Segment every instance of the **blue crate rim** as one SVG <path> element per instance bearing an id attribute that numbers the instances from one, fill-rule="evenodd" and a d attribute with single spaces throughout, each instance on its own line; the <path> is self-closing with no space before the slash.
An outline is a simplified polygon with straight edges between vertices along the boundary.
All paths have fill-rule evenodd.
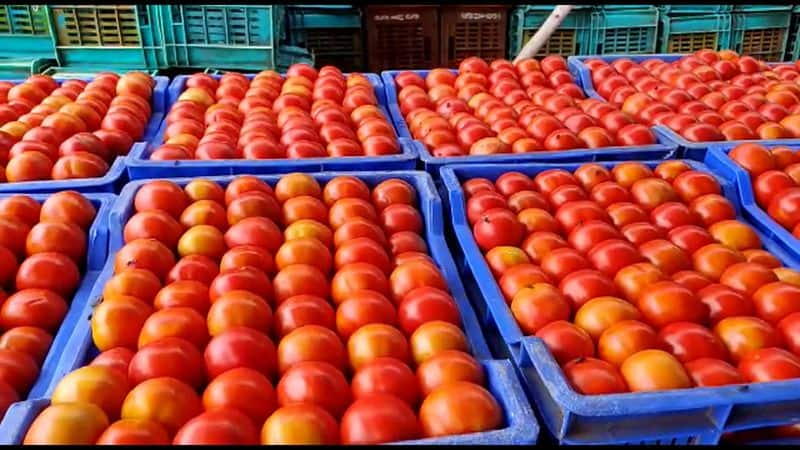
<path id="1" fill-rule="evenodd" d="M 544 383 L 562 405 L 574 413 L 595 416 L 599 415 L 618 414 L 622 407 L 626 405 L 627 414 L 638 414 L 677 411 L 739 402 L 745 404 L 762 402 L 768 399 L 773 401 L 795 399 L 800 399 L 800 392 L 793 393 L 791 387 L 800 386 L 800 381 L 792 380 L 734 385 L 710 388 L 702 387 L 654 392 L 613 394 L 594 396 L 581 395 L 570 387 L 562 371 L 539 338 L 522 335 L 521 331 L 511 315 L 494 279 L 491 277 L 479 283 L 482 296 L 494 298 L 496 304 L 502 303 L 507 313 L 503 320 L 494 315 L 506 345 L 511 345 L 503 328 L 510 327 L 519 334 L 518 341 L 524 350 L 530 350 L 530 346 L 540 346 L 548 357 L 534 362 L 543 365 L 542 370 L 546 370 L 542 377 Z M 476 273 L 475 278 L 488 273 L 488 268 L 479 250 L 477 255 L 466 256 L 477 248 L 465 219 L 464 198 L 457 172 L 467 176 L 492 178 L 484 172 L 501 173 L 511 171 L 534 173 L 553 168 L 572 169 L 579 167 L 583 163 L 561 164 L 494 165 L 483 168 L 470 165 L 452 165 L 441 169 L 443 181 L 448 191 L 453 224 L 459 241 L 462 245 L 470 270 L 475 271 L 473 264 L 478 265 L 484 274 Z M 800 264 L 797 259 L 789 255 L 779 246 L 762 238 L 762 243 L 766 249 L 777 256 L 789 267 L 798 268 Z M 697 170 L 703 170 L 715 176 L 725 191 L 727 198 L 731 198 L 730 192 L 737 188 L 699 161 L 683 160 Z M 743 219 L 738 197 L 734 192 L 732 202 L 737 210 L 737 219 Z M 664 161 L 635 161 L 652 167 Z M 657 400 L 667 400 L 670 406 L 667 411 Z M 464 248 L 464 241 L 470 239 L 472 248 Z M 599 162 L 607 167 L 621 162 Z M 743 221 L 754 227 L 750 220 Z M 491 301 L 487 299 L 487 305 L 491 305 Z M 762 233 L 756 229 L 761 238 Z"/>
<path id="2" fill-rule="evenodd" d="M 521 163 L 539 161 L 559 161 L 592 160 L 622 154 L 628 154 L 635 151 L 650 158 L 667 158 L 676 155 L 677 145 L 670 141 L 654 133 L 658 143 L 644 146 L 616 146 L 593 149 L 576 149 L 564 151 L 547 151 L 519 154 L 500 154 L 488 156 L 472 156 L 434 157 L 423 143 L 415 140 L 420 158 L 426 166 L 430 165 L 436 167 L 451 164 L 472 163 L 476 164 L 497 163 Z M 394 77 L 401 72 L 412 72 L 424 78 L 431 70 L 388 70 L 381 73 L 385 90 L 385 96 L 393 124 L 399 136 L 414 140 L 401 113 L 397 99 L 397 92 Z M 449 69 L 453 73 L 459 73 L 454 69 Z M 580 86 L 576 78 L 576 85 Z"/>

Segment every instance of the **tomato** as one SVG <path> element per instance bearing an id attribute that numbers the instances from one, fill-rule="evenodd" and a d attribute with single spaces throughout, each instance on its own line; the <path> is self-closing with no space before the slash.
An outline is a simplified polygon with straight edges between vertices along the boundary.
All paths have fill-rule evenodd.
<path id="1" fill-rule="evenodd" d="M 753 178 L 753 189 L 758 205 L 764 208 L 768 207 L 773 196 L 779 193 L 797 186 L 796 182 L 786 172 L 779 170 L 768 170 Z"/>
<path id="2" fill-rule="evenodd" d="M 202 283 L 198 281 L 186 280 L 180 280 L 171 283 L 160 290 L 153 301 L 153 306 L 157 309 L 162 309 L 172 307 L 180 307 L 184 306 L 194 309 L 200 314 L 205 315 L 208 311 L 210 303 L 208 296 L 208 288 Z"/>
<path id="3" fill-rule="evenodd" d="M 175 249 L 183 231 L 182 225 L 166 212 L 159 210 L 154 210 L 137 213 L 130 218 L 125 225 L 123 234 L 125 243 L 129 243 L 138 239 L 155 239 L 171 249 Z"/>
<path id="4" fill-rule="evenodd" d="M 650 211 L 664 203 L 677 200 L 678 196 L 672 186 L 665 180 L 657 178 L 644 178 L 635 181 L 630 188 L 631 192 L 632 200 L 644 208 L 645 211 Z"/>
<path id="5" fill-rule="evenodd" d="M 308 295 L 297 295 L 282 301 L 275 311 L 273 320 L 274 324 L 273 329 L 278 337 L 280 338 L 297 328 L 307 325 L 319 325 L 327 328 L 334 329 L 336 320 L 334 311 L 330 304 L 322 298 Z"/>
<path id="6" fill-rule="evenodd" d="M 213 379 L 227 370 L 243 367 L 248 367 L 270 377 L 277 371 L 277 353 L 274 345 L 270 339 L 262 333 L 245 327 L 233 327 L 213 337 L 205 348 L 204 359 L 209 378 Z"/>
<path id="7" fill-rule="evenodd" d="M 684 368 L 694 384 L 699 387 L 711 387 L 743 383 L 744 381 L 741 375 L 737 369 L 723 360 L 710 358 L 700 358 L 684 364 Z"/>
<path id="8" fill-rule="evenodd" d="M 598 356 L 604 360 L 618 367 L 630 356 L 640 351 L 650 349 L 661 349 L 662 345 L 655 331 L 649 326 L 636 320 L 625 320 L 616 323 L 605 329 L 600 336 L 598 342 Z"/>
<path id="9" fill-rule="evenodd" d="M 779 347 L 781 342 L 780 334 L 768 323 L 761 319 L 755 317 L 745 316 L 739 316 L 724 318 L 716 324 L 713 331 L 720 339 L 729 351 L 732 362 L 737 363 L 745 356 L 750 353 L 761 348 L 775 347 Z"/>
<path id="10" fill-rule="evenodd" d="M 430 437 L 488 431 L 499 427 L 502 423 L 502 411 L 499 405 L 492 395 L 487 390 L 480 386 L 466 381 L 457 381 L 434 389 L 425 399 L 420 408 L 420 422 L 424 436 Z M 470 405 L 469 410 L 459 410 L 459 405 Z"/>
<path id="11" fill-rule="evenodd" d="M 278 404 L 284 406 L 294 403 L 306 403 L 315 404 L 323 408 L 336 418 L 340 417 L 351 403 L 351 395 L 350 388 L 343 374 L 335 367 L 327 362 L 315 361 L 303 361 L 293 365 L 284 373 L 276 388 Z"/>
<path id="12" fill-rule="evenodd" d="M 264 422 L 261 432 L 261 444 L 337 444 L 339 440 L 339 428 L 336 420 L 325 410 L 313 404 L 291 404 L 278 409 Z"/>
<path id="13" fill-rule="evenodd" d="M 19 326 L 7 329 L 0 337 L 0 349 L 7 349 L 21 352 L 29 355 L 40 365 L 44 361 L 53 339 L 51 335 L 44 330 L 40 328 L 32 326 Z"/>
<path id="14" fill-rule="evenodd" d="M 564 247 L 552 249 L 543 256 L 540 262 L 541 268 L 551 279 L 561 281 L 569 274 L 584 269 L 591 269 L 591 263 L 573 248 Z"/>
<path id="15" fill-rule="evenodd" d="M 559 365 L 563 365 L 574 359 L 582 357 L 590 357 L 594 356 L 594 344 L 588 333 L 582 329 L 566 321 L 561 320 L 549 323 L 537 331 L 536 336 L 543 340 L 545 344 L 553 355 Z"/>
<path id="16" fill-rule="evenodd" d="M 265 273 L 252 267 L 247 266 L 235 269 L 218 275 L 212 282 L 209 288 L 209 298 L 212 304 L 225 294 L 231 291 L 238 290 L 244 290 L 249 291 L 267 301 L 272 301 L 272 295 L 273 287 Z M 283 296 L 281 281 L 281 277 L 289 277 L 292 269 L 288 269 L 279 273 L 274 280 L 276 298 L 280 292 Z M 302 266 L 300 267 L 308 267 L 314 270 L 317 270 L 311 266 L 299 265 L 290 267 Z"/>
<path id="17" fill-rule="evenodd" d="M 631 392 L 653 391 L 673 389 L 688 388 L 692 386 L 691 380 L 683 367 L 677 359 L 665 351 L 654 349 L 650 349 L 637 352 L 626 359 L 619 369 Z"/>
<path id="18" fill-rule="evenodd" d="M 525 335 L 535 334 L 544 326 L 557 320 L 568 320 L 570 316 L 570 306 L 568 301 L 554 286 L 544 283 L 537 283 L 521 289 L 512 297 L 510 308 L 513 315 Z"/>
<path id="19" fill-rule="evenodd" d="M 96 444 L 101 445 L 124 445 L 128 444 L 137 445 L 145 445 L 149 444 L 162 445 L 167 445 L 171 443 L 166 431 L 161 425 L 156 422 L 150 420 L 130 419 L 123 419 L 110 424 L 102 433 L 98 438 Z"/>
<path id="20" fill-rule="evenodd" d="M 198 312 L 191 308 L 185 307 L 172 307 L 155 311 L 145 320 L 138 338 L 138 347 L 140 348 L 158 339 L 166 337 L 179 337 L 185 339 L 200 349 L 204 347 L 209 338 L 205 320 Z"/>
<path id="21" fill-rule="evenodd" d="M 195 388 L 200 387 L 205 381 L 205 371 L 203 365 L 203 358 L 200 352 L 189 342 L 181 338 L 167 337 L 152 342 L 144 346 L 135 354 L 130 363 L 128 373 L 128 377 L 134 386 L 147 379 L 162 377 L 171 377 L 182 381 Z"/>
<path id="22" fill-rule="evenodd" d="M 700 325 L 686 322 L 677 322 L 666 326 L 659 331 L 659 336 L 666 345 L 666 349 L 680 360 L 683 364 L 702 358 L 710 358 L 723 360 L 727 360 L 727 350 L 719 339 L 708 329 Z"/>
<path id="23" fill-rule="evenodd" d="M 618 291 L 612 279 L 600 272 L 595 270 L 579 270 L 571 273 L 562 279 L 559 285 L 559 289 L 570 303 L 573 310 L 577 310 L 584 304 L 593 298 L 605 296 L 616 296 Z M 543 278 L 542 282 L 548 281 Z"/>
<path id="24" fill-rule="evenodd" d="M 396 397 L 384 394 L 371 394 L 358 399 L 347 409 L 341 420 L 341 437 L 342 443 L 347 445 L 360 444 L 376 444 L 414 439 L 421 436 L 420 426 L 414 413 L 406 403 Z"/>
<path id="25" fill-rule="evenodd" d="M 127 377 L 122 373 L 108 367 L 98 366 L 85 366 L 77 369 L 69 373 L 59 381 L 52 393 L 51 404 L 74 403 L 89 403 L 94 404 L 101 408 L 107 417 L 113 419 L 118 417 L 124 400 L 129 390 L 129 383 Z"/>
<path id="26" fill-rule="evenodd" d="M 606 211 L 595 202 L 587 200 L 580 200 L 565 204 L 558 208 L 555 214 L 555 218 L 561 225 L 565 231 L 569 232 L 580 223 L 595 219 L 611 223 L 610 217 Z"/>
<path id="27" fill-rule="evenodd" d="M 571 361 L 563 366 L 564 375 L 571 386 L 579 393 L 585 395 L 599 395 L 619 393 L 623 393 L 628 391 L 625 381 L 618 370 L 612 365 L 605 361 L 593 358 L 579 358 Z"/>
<path id="28" fill-rule="evenodd" d="M 609 239 L 621 238 L 622 236 L 616 228 L 609 223 L 599 220 L 591 220 L 580 224 L 571 230 L 568 236 L 568 241 L 572 247 L 584 254 L 588 253 L 592 248 Z"/>
<path id="29" fill-rule="evenodd" d="M 662 281 L 650 285 L 638 299 L 637 304 L 645 320 L 657 328 L 661 328 L 676 322 L 685 322 L 704 323 L 707 319 L 709 314 L 708 307 L 697 298 L 692 291 L 672 281 Z"/>
<path id="30" fill-rule="evenodd" d="M 206 410 L 225 409 L 229 408 L 238 410 L 247 415 L 254 424 L 262 424 L 277 407 L 276 393 L 271 383 L 261 372 L 245 367 L 240 367 L 223 372 L 212 380 L 205 389 L 202 398 L 203 405 Z"/>
<path id="31" fill-rule="evenodd" d="M 762 382 L 800 378 L 800 358 L 793 354 L 781 348 L 762 348 L 753 351 L 743 356 L 738 367 L 744 378 L 749 381 L 754 382 Z"/>
<path id="32" fill-rule="evenodd" d="M 688 254 L 693 255 L 699 249 L 709 244 L 715 243 L 714 239 L 707 230 L 696 225 L 684 225 L 669 230 L 667 234 L 669 240 L 686 252 Z"/>
<path id="33" fill-rule="evenodd" d="M 371 239 L 366 237 L 362 237 L 344 242 L 337 249 L 334 258 L 335 267 L 338 269 L 345 265 L 350 263 L 363 262 L 372 264 L 384 271 L 387 274 L 391 272 L 392 266 L 391 262 L 385 248 L 378 243 Z M 322 255 L 313 255 L 317 257 L 317 261 L 323 260 Z M 329 270 L 323 270 L 324 273 Z"/>
<path id="34" fill-rule="evenodd" d="M 26 224 L 12 216 L 0 216 L 0 245 L 9 250 L 15 255 L 20 258 L 25 256 L 25 241 L 30 229 Z"/>
<path id="35" fill-rule="evenodd" d="M 172 444 L 181 445 L 223 445 L 252 445 L 258 443 L 258 432 L 252 422 L 242 413 L 233 409 L 218 409 L 204 412 L 185 423 L 177 432 Z"/>
<path id="36" fill-rule="evenodd" d="M 383 295 L 374 291 L 364 290 L 360 291 L 355 291 L 343 302 L 338 307 L 336 313 L 336 328 L 339 335 L 342 339 L 347 339 L 359 328 L 364 325 L 371 323 L 382 323 L 394 326 L 397 322 L 397 314 L 393 304 Z"/>
<path id="37" fill-rule="evenodd" d="M 214 279 L 219 273 L 222 263 L 218 266 L 213 260 L 205 256 L 199 255 L 190 255 L 180 259 L 172 268 L 167 275 L 165 283 L 173 283 L 180 280 L 191 281 L 195 281 L 207 286 L 211 285 Z M 140 276 L 145 276 L 150 272 L 144 271 L 140 271 Z M 122 273 L 130 272 L 130 268 Z M 156 282 L 159 280 L 151 275 Z M 223 262 L 225 262 L 224 254 L 223 256 Z"/>
<path id="38" fill-rule="evenodd" d="M 628 202 L 623 202 L 619 203 L 613 204 L 606 208 L 611 220 L 611 221 L 615 226 L 620 228 L 635 223 L 647 222 L 649 217 L 645 211 L 638 205 Z"/>
<path id="39" fill-rule="evenodd" d="M 667 276 L 659 269 L 655 266 L 649 263 L 636 263 L 620 270 L 614 278 L 614 283 L 624 297 L 635 304 L 638 303 L 639 299 L 649 288 L 654 283 L 667 280 Z"/>
<path id="40" fill-rule="evenodd" d="M 744 256 L 739 252 L 721 244 L 707 244 L 696 251 L 692 254 L 694 269 L 708 278 L 715 281 L 719 280 L 726 269 L 734 264 L 744 262 Z"/>
<path id="41" fill-rule="evenodd" d="M 621 239 L 608 239 L 593 247 L 587 254 L 588 259 L 597 269 L 610 277 L 615 276 L 618 271 L 624 267 L 640 262 L 644 260 L 640 252 L 630 243 Z"/>
<path id="42" fill-rule="evenodd" d="M 41 207 L 39 203 L 27 195 L 15 194 L 0 200 L 0 216 L 10 217 L 14 217 L 29 227 L 32 227 L 40 221 L 40 211 Z"/>
<path id="43" fill-rule="evenodd" d="M 77 263 L 80 263 L 85 256 L 86 252 L 86 236 L 83 231 L 78 226 L 71 223 L 41 222 L 32 227 L 28 234 L 26 241 L 26 251 L 29 256 L 34 254 L 50 252 L 61 253 L 69 257 Z"/>
<path id="44" fill-rule="evenodd" d="M 74 261 L 64 254 L 51 252 L 33 254 L 23 261 L 18 268 L 15 280 L 15 285 L 18 290 L 35 289 L 41 289 L 50 291 L 63 297 L 70 297 L 77 289 L 80 279 L 80 272 Z"/>
<path id="45" fill-rule="evenodd" d="M 655 225 L 665 230 L 671 230 L 678 227 L 688 225 L 696 225 L 701 223 L 700 217 L 685 205 L 678 202 L 666 202 L 653 209 L 650 214 L 651 222 Z"/>
<path id="46" fill-rule="evenodd" d="M 134 197 L 134 207 L 137 212 L 142 212 L 156 210 L 164 211 L 177 219 L 189 204 L 186 194 L 177 184 L 164 180 L 158 180 L 146 183 L 141 186 Z"/>
<path id="47" fill-rule="evenodd" d="M 614 324 L 626 320 L 638 320 L 642 314 L 631 304 L 619 298 L 606 296 L 593 299 L 584 304 L 575 314 L 574 319 L 574 323 L 588 333 L 594 340 L 598 339 L 605 330 Z"/>
<path id="48" fill-rule="evenodd" d="M 263 248 L 273 254 L 278 250 L 283 242 L 283 237 L 280 230 L 273 221 L 265 217 L 248 217 L 238 222 L 227 230 L 224 236 L 225 243 L 230 249 L 242 245 L 251 245 Z"/>
<path id="49" fill-rule="evenodd" d="M 171 250 L 160 242 L 154 239 L 136 239 L 122 247 L 115 255 L 115 275 L 126 269 L 135 268 L 148 270 L 157 276 L 160 280 L 164 280 L 167 274 L 175 264 L 175 258 Z"/>
<path id="50" fill-rule="evenodd" d="M 47 406 L 33 421 L 24 436 L 23 444 L 57 444 L 90 445 L 94 444 L 109 424 L 108 419 L 101 408 L 91 403 L 66 403 Z"/>
<path id="51" fill-rule="evenodd" d="M 340 304 L 355 291 L 365 289 L 372 290 L 385 295 L 389 296 L 389 281 L 386 276 L 379 268 L 367 263 L 352 263 L 344 266 L 339 269 L 331 281 L 330 295 L 336 305 Z M 325 298 L 328 294 L 327 288 L 321 296 Z"/>
<path id="52" fill-rule="evenodd" d="M 771 282 L 765 281 L 766 284 L 752 287 L 756 290 L 752 295 L 753 304 L 755 305 L 755 309 L 759 316 L 772 324 L 776 324 L 789 315 L 795 312 L 800 312 L 800 307 L 798 307 L 798 301 L 800 301 L 800 287 L 787 283 L 779 281 Z"/>
<path id="53" fill-rule="evenodd" d="M 95 307 L 91 319 L 92 339 L 95 345 L 101 352 L 117 347 L 123 347 L 133 350 L 137 348 L 138 339 L 146 321 L 153 311 L 152 307 L 135 297 L 127 296 L 117 296 L 113 297 L 105 297 L 103 301 Z"/>

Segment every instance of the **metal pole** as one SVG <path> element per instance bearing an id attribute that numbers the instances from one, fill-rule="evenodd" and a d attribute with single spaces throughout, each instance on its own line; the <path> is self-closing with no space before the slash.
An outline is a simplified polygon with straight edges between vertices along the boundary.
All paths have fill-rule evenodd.
<path id="1" fill-rule="evenodd" d="M 555 30 L 558 28 L 565 18 L 574 7 L 574 5 L 557 5 L 552 12 L 539 29 L 523 47 L 513 62 L 516 63 L 525 59 L 533 58 L 547 41 Z"/>

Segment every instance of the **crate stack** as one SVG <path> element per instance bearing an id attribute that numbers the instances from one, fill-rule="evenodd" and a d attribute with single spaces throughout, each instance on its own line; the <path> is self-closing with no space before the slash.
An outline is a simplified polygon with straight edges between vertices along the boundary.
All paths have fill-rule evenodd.
<path id="1" fill-rule="evenodd" d="M 764 61 L 773 62 L 782 61 L 789 41 L 793 5 L 759 5 L 734 5 L 732 12 L 732 39 L 730 48 L 742 55 L 748 55 Z"/>
<path id="2" fill-rule="evenodd" d="M 659 7 L 661 12 L 659 43 L 660 53 L 690 53 L 702 49 L 711 49 L 718 50 L 730 48 L 731 42 L 732 22 L 731 5 L 664 5 Z"/>
<path id="3" fill-rule="evenodd" d="M 360 9 L 351 5 L 292 5 L 287 7 L 287 34 L 289 43 L 295 46 L 305 48 L 314 54 L 317 66 L 333 65 L 346 72 L 357 72 L 366 70 L 366 59 L 364 33 L 362 26 L 362 17 Z"/>
<path id="4" fill-rule="evenodd" d="M 50 26 L 46 8 L 42 5 L 25 5 L 3 4 L 0 8 L 0 77 L 5 78 L 14 78 L 40 72 L 55 62 L 55 54 L 52 41 L 50 37 Z"/>

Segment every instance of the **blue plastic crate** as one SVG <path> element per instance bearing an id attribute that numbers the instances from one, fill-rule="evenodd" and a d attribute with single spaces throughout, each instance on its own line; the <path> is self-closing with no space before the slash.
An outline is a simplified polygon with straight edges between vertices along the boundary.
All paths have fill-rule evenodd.
<path id="1" fill-rule="evenodd" d="M 568 69 L 575 81 L 581 88 L 589 98 L 594 98 L 603 101 L 607 101 L 594 88 L 590 69 L 584 65 L 585 61 L 593 59 L 600 59 L 610 64 L 615 60 L 621 58 L 627 58 L 639 64 L 649 59 L 657 58 L 669 63 L 676 61 L 686 54 L 667 53 L 667 54 L 630 55 L 624 54 L 594 55 L 582 56 L 571 56 L 567 59 Z"/>
<path id="2" fill-rule="evenodd" d="M 103 177 L 53 181 L 55 180 L 48 180 L 11 183 L 0 183 L 0 193 L 51 193 L 63 190 L 73 190 L 81 192 L 94 192 L 117 193 L 129 179 L 126 169 L 126 157 L 118 157 L 110 166 L 108 171 Z M 163 120 L 167 94 L 168 77 L 157 76 L 151 100 L 152 113 L 145 130 L 144 141 L 152 140 L 156 135 Z M 79 78 L 89 82 L 92 78 L 53 76 L 59 84 L 70 78 Z M 9 80 L 16 84 L 24 81 L 24 79 Z M 135 150 L 138 144 L 134 143 L 131 152 Z"/>
<path id="3" fill-rule="evenodd" d="M 575 7 L 550 37 L 547 42 L 541 49 L 537 57 L 555 54 L 566 56 L 586 53 L 591 47 L 591 20 L 592 6 Z M 509 58 L 513 58 L 517 55 L 524 45 L 535 33 L 549 16 L 556 5 L 521 5 L 510 10 L 508 18 L 508 50 Z"/>
<path id="4" fill-rule="evenodd" d="M 153 161 L 149 160 L 150 155 L 163 141 L 163 136 L 166 129 L 166 122 L 162 120 L 160 128 L 148 142 L 136 144 L 127 158 L 128 175 L 134 180 L 146 178 L 249 174 L 286 173 L 296 171 L 310 172 L 352 170 L 407 170 L 415 168 L 418 155 L 417 148 L 410 139 L 399 139 L 402 153 L 395 155 L 354 157 L 254 160 L 241 159 L 233 160 L 199 160 Z M 375 74 L 364 74 L 372 84 L 380 107 L 387 120 L 392 121 L 392 117 L 385 107 L 385 96 L 384 89 L 379 77 Z M 168 96 L 170 106 L 175 103 L 185 87 L 188 75 L 178 75 L 171 83 Z M 249 74 L 247 78 L 252 78 L 254 74 Z M 222 75 L 212 75 L 217 79 Z"/>
<path id="5" fill-rule="evenodd" d="M 52 5 L 48 7 L 58 65 L 83 70 L 155 70 L 169 67 L 169 62 L 166 57 L 157 5 Z"/>
<path id="6" fill-rule="evenodd" d="M 566 151 L 546 151 L 523 154 L 504 154 L 485 156 L 434 157 L 426 147 L 420 141 L 414 141 L 421 160 L 426 171 L 438 178 L 439 168 L 447 164 L 460 164 L 467 163 L 472 164 L 542 162 L 571 162 L 597 160 L 611 160 L 630 159 L 633 153 L 635 158 L 658 159 L 663 159 L 675 156 L 676 145 L 666 140 L 659 138 L 657 134 L 658 144 L 636 147 L 611 147 L 592 149 L 578 149 Z M 385 89 L 385 96 L 391 119 L 399 136 L 409 139 L 413 139 L 399 106 L 397 99 L 397 88 L 393 78 L 402 71 L 384 71 L 381 75 Z M 425 78 L 429 70 L 414 70 L 413 72 Z M 457 73 L 456 69 L 451 72 Z"/>
<path id="7" fill-rule="evenodd" d="M 663 53 L 690 53 L 703 49 L 720 50 L 730 48 L 731 42 L 732 19 L 731 13 L 716 13 L 718 14 L 703 13 L 680 15 L 676 15 L 672 13 L 661 14 L 660 21 L 659 51 Z"/>
<path id="8" fill-rule="evenodd" d="M 204 68 L 208 67 L 247 70 L 259 70 L 276 67 L 278 58 L 278 45 L 281 38 L 285 9 L 283 5 L 233 5 L 173 4 L 158 6 L 162 26 L 163 42 L 168 66 Z"/>
<path id="9" fill-rule="evenodd" d="M 694 142 L 689 141 L 666 126 L 659 125 L 652 128 L 655 134 L 660 136 L 666 140 L 677 145 L 681 155 L 688 158 L 701 160 L 712 145 L 723 144 L 734 146 L 745 143 L 755 143 L 763 145 L 800 145 L 800 139 L 764 140 L 749 140 Z"/>
<path id="10" fill-rule="evenodd" d="M 737 13 L 735 7 L 732 16 L 732 35 L 730 48 L 743 55 L 749 55 L 761 60 L 773 62 L 781 61 L 786 48 L 791 18 L 792 5 L 785 5 L 781 7 L 773 6 L 769 9 L 745 10 Z M 771 5 L 763 5 L 762 8 L 766 8 Z"/>
<path id="11" fill-rule="evenodd" d="M 607 54 L 646 54 L 655 53 L 657 46 L 657 30 L 659 23 L 659 10 L 651 5 L 632 5 L 609 8 L 607 4 L 591 14 L 591 43 L 586 53 Z"/>
<path id="12" fill-rule="evenodd" d="M 542 341 L 536 337 L 524 337 L 474 239 L 466 218 L 465 200 L 460 181 L 476 177 L 485 177 L 492 181 L 508 171 L 519 171 L 530 176 L 548 169 L 560 168 L 572 171 L 582 164 L 511 164 L 483 166 L 454 165 L 442 168 L 442 179 L 447 190 L 453 226 L 463 254 L 455 256 L 462 269 L 461 274 L 468 291 L 475 294 L 473 301 L 493 351 L 510 355 L 519 366 L 530 394 L 548 428 L 561 443 L 578 444 L 652 444 L 656 443 L 687 444 L 716 444 L 724 432 L 790 423 L 797 420 L 800 409 L 800 384 L 798 380 L 685 390 L 593 396 L 580 395 L 570 387 L 560 368 Z M 735 184 L 722 174 L 711 172 L 708 167 L 698 161 L 685 161 L 694 168 L 713 173 L 722 186 L 725 195 L 733 204 L 740 220 L 744 220 Z M 789 267 L 800 268 L 800 260 L 755 227 L 765 247 Z M 661 161 L 640 161 L 652 168 Z M 610 168 L 615 163 L 599 163 Z"/>
<path id="13" fill-rule="evenodd" d="M 108 226 L 111 209 L 116 196 L 108 194 L 83 194 L 92 204 L 96 210 L 96 215 L 87 235 L 87 249 L 85 265 L 81 269 L 83 276 L 78 288 L 71 301 L 66 314 L 53 339 L 36 381 L 29 392 L 27 397 L 32 399 L 41 397 L 47 390 L 58 372 L 58 365 L 60 360 L 68 347 L 67 345 L 79 321 L 83 318 L 82 314 L 90 299 L 90 295 L 101 269 L 105 265 L 108 252 L 108 239 L 109 233 Z M 26 194 L 40 203 L 44 202 L 51 194 Z M 0 199 L 9 197 L 14 194 L 0 194 Z"/>
<path id="14" fill-rule="evenodd" d="M 400 178 L 412 184 L 417 191 L 421 211 L 425 220 L 426 238 L 432 256 L 448 281 L 448 286 L 461 312 L 462 324 L 471 346 L 473 355 L 482 362 L 486 372 L 488 387 L 503 408 L 505 428 L 493 431 L 435 439 L 428 439 L 408 442 L 418 444 L 432 443 L 441 444 L 535 444 L 538 434 L 538 425 L 510 361 L 492 360 L 477 320 L 471 308 L 454 263 L 444 240 L 441 201 L 434 187 L 430 176 L 421 172 L 400 171 L 390 173 L 358 172 L 330 172 L 314 174 L 315 179 L 325 182 L 338 176 L 347 175 L 359 177 L 371 186 L 389 178 Z M 84 365 L 98 353 L 92 342 L 89 318 L 95 304 L 89 303 L 84 309 L 68 347 L 71 351 L 65 354 L 59 364 L 59 375 L 43 394 L 42 399 L 15 403 L 9 410 L 4 422 L 0 424 L 0 444 L 20 443 L 27 429 L 40 411 L 46 407 L 58 380 L 68 373 Z M 135 194 L 146 181 L 136 181 L 126 186 L 114 206 L 110 220 L 112 232 L 109 247 L 112 254 L 122 246 L 122 226 L 133 213 L 133 201 Z M 100 300 L 104 284 L 113 275 L 113 260 L 109 260 L 95 284 L 91 298 Z M 209 179 L 226 186 L 234 177 L 213 177 Z M 258 177 L 273 186 L 279 179 L 280 175 Z M 170 179 L 183 187 L 192 180 L 187 178 Z"/>
<path id="15" fill-rule="evenodd" d="M 735 180 L 738 188 L 739 198 L 743 208 L 744 214 L 761 232 L 777 242 L 788 252 L 800 259 L 800 241 L 768 215 L 756 202 L 751 178 L 747 171 L 728 157 L 728 153 L 740 143 L 734 142 L 711 144 L 706 159 L 706 163 L 711 169 L 730 180 Z M 768 148 L 776 146 L 787 146 L 795 150 L 800 150 L 800 139 L 788 146 L 781 141 L 759 141 L 758 143 Z"/>

